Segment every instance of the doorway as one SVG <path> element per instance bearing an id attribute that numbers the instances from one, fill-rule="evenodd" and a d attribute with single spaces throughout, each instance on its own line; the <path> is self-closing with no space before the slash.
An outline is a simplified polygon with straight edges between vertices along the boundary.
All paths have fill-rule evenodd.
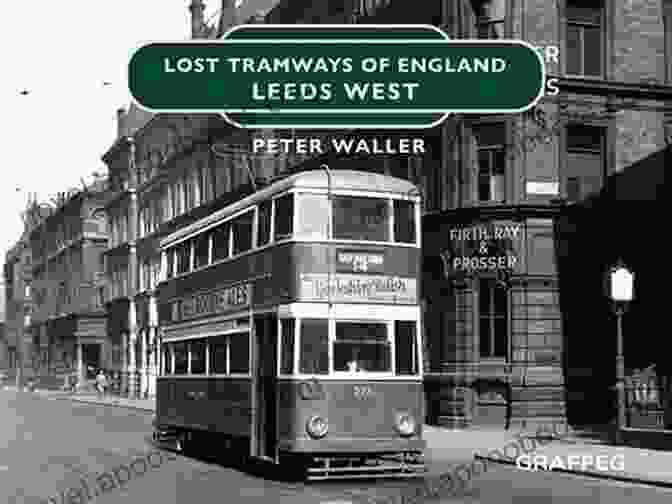
<path id="1" fill-rule="evenodd" d="M 256 405 L 255 425 L 256 445 L 255 455 L 262 458 L 277 461 L 277 395 L 276 382 L 277 316 L 272 314 L 254 316 L 254 324 L 256 365 L 254 370 L 255 378 Z"/>
<path id="2" fill-rule="evenodd" d="M 101 348 L 101 344 L 97 343 L 93 344 L 82 344 L 82 356 L 86 377 L 88 379 L 95 379 L 96 374 L 100 366 Z"/>

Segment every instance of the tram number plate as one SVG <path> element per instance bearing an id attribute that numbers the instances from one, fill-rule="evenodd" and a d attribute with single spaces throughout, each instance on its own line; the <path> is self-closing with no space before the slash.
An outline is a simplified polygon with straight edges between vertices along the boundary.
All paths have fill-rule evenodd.
<path id="1" fill-rule="evenodd" d="M 375 393 L 372 387 L 368 385 L 355 385 L 353 388 L 353 394 L 356 399 L 364 400 L 375 397 Z"/>

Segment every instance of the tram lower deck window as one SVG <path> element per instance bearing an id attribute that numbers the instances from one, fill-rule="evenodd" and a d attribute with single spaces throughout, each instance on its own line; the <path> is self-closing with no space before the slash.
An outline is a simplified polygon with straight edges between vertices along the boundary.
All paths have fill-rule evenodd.
<path id="1" fill-rule="evenodd" d="M 387 325 L 383 323 L 370 323 L 336 322 L 336 339 L 334 343 L 334 371 L 347 372 L 363 371 L 372 372 L 391 372 L 391 349 L 388 337 Z"/>
<path id="2" fill-rule="evenodd" d="M 230 335 L 230 367 L 229 372 L 233 374 L 238 373 L 244 374 L 249 372 L 250 346 L 249 333 L 247 332 Z"/>
<path id="3" fill-rule="evenodd" d="M 206 363 L 206 344 L 204 340 L 197 340 L 189 342 L 190 374 L 203 374 L 206 370 L 205 361 Z"/>
<path id="4" fill-rule="evenodd" d="M 180 343 L 175 343 L 173 348 L 174 352 L 174 374 L 186 374 L 188 368 L 187 351 L 187 347 L 185 342 L 178 342 Z"/>

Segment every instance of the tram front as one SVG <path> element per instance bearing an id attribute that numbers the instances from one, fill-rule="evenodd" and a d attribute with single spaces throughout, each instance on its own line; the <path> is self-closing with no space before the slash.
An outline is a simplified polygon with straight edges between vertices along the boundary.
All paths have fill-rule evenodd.
<path id="1" fill-rule="evenodd" d="M 322 205 L 306 204 L 321 199 L 320 194 L 296 193 L 298 227 L 304 218 L 316 222 L 321 214 L 330 221 L 323 240 L 304 241 L 294 252 L 298 295 L 295 301 L 278 307 L 279 330 L 278 419 L 277 446 L 280 458 L 298 458 L 308 465 L 308 479 L 321 479 L 381 476 L 417 476 L 425 471 L 421 455 L 426 444 L 422 438 L 423 411 L 421 326 L 419 300 L 420 222 L 419 197 L 411 184 L 399 179 L 372 174 L 338 171 L 329 182 L 328 203 Z"/>

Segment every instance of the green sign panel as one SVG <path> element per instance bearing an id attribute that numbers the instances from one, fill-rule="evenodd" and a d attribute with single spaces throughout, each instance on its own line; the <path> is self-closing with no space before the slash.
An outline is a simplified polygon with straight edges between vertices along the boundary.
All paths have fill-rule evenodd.
<path id="1" fill-rule="evenodd" d="M 231 121 L 242 127 L 262 127 L 269 125 L 299 128 L 354 128 L 387 126 L 400 128 L 417 126 L 430 127 L 450 113 L 514 113 L 527 110 L 543 96 L 545 78 L 544 65 L 539 53 L 526 42 L 511 40 L 450 40 L 436 36 L 415 36 L 413 31 L 404 32 L 403 38 L 393 29 L 385 39 L 380 35 L 368 38 L 361 30 L 346 39 L 347 31 L 327 28 L 319 39 L 320 25 L 301 29 L 265 25 L 253 39 L 254 28 L 246 27 L 245 36 L 229 36 L 217 41 L 193 41 L 173 43 L 151 43 L 140 48 L 133 54 L 129 66 L 129 88 L 138 104 L 154 112 L 205 113 L 223 113 L 240 117 L 243 121 Z"/>

